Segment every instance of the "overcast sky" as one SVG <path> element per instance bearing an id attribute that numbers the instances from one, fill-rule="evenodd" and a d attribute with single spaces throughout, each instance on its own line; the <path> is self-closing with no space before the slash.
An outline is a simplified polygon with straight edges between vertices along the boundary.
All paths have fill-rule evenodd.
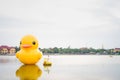
<path id="1" fill-rule="evenodd" d="M 120 48 L 120 0 L 0 0 L 0 45 L 19 46 L 19 42 L 21 38 L 22 37 L 27 34 L 32 34 L 38 38 L 39 42 L 39 47 L 44 48 L 55 47 L 67 47 L 69 46 L 73 48 L 87 47 L 100 48 L 102 47 L 102 45 L 106 48 Z"/>

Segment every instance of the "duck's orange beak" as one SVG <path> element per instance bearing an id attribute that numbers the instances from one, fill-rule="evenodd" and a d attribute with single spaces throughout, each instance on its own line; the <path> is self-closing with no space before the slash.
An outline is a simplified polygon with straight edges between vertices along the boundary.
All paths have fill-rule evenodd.
<path id="1" fill-rule="evenodd" d="M 24 48 L 30 48 L 32 46 L 28 44 L 25 44 L 21 46 Z"/>

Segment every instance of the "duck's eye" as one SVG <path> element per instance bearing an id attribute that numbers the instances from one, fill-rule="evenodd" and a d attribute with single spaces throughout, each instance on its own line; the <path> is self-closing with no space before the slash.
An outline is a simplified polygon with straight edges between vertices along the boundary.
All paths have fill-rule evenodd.
<path id="1" fill-rule="evenodd" d="M 37 42 L 33 41 L 32 44 L 35 45 L 36 43 Z"/>
<path id="2" fill-rule="evenodd" d="M 21 40 L 20 43 L 21 44 L 22 44 Z"/>

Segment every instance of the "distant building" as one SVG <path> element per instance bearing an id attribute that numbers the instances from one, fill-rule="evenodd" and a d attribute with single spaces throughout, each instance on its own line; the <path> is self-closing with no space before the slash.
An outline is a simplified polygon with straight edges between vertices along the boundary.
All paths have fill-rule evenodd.
<path id="1" fill-rule="evenodd" d="M 112 51 L 116 53 L 120 52 L 120 48 L 116 48 Z"/>
<path id="2" fill-rule="evenodd" d="M 0 46 L 0 54 L 2 55 L 6 55 L 6 54 L 10 55 L 14 55 L 16 51 L 15 47 L 10 47 L 5 45 L 1 45 L 3 46 Z"/>
<path id="3" fill-rule="evenodd" d="M 7 49 L 10 47 L 6 46 L 0 46 L 0 54 L 4 54 L 2 55 L 7 54 L 8 54 L 9 50 Z"/>
<path id="4" fill-rule="evenodd" d="M 9 50 L 9 54 L 12 55 L 16 53 L 16 51 L 15 47 L 10 47 Z"/>

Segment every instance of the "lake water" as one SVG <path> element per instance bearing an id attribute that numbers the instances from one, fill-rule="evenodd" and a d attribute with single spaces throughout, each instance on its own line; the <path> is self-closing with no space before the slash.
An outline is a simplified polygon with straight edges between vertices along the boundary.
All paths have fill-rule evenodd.
<path id="1" fill-rule="evenodd" d="M 24 65 L 20 62 L 16 58 L 15 56 L 0 56 L 0 80 L 120 80 L 120 56 L 116 56 L 102 55 L 50 55 L 50 61 L 52 62 L 52 66 L 43 66 L 43 59 L 47 57 L 48 56 L 43 56 L 43 58 L 35 65 Z"/>

